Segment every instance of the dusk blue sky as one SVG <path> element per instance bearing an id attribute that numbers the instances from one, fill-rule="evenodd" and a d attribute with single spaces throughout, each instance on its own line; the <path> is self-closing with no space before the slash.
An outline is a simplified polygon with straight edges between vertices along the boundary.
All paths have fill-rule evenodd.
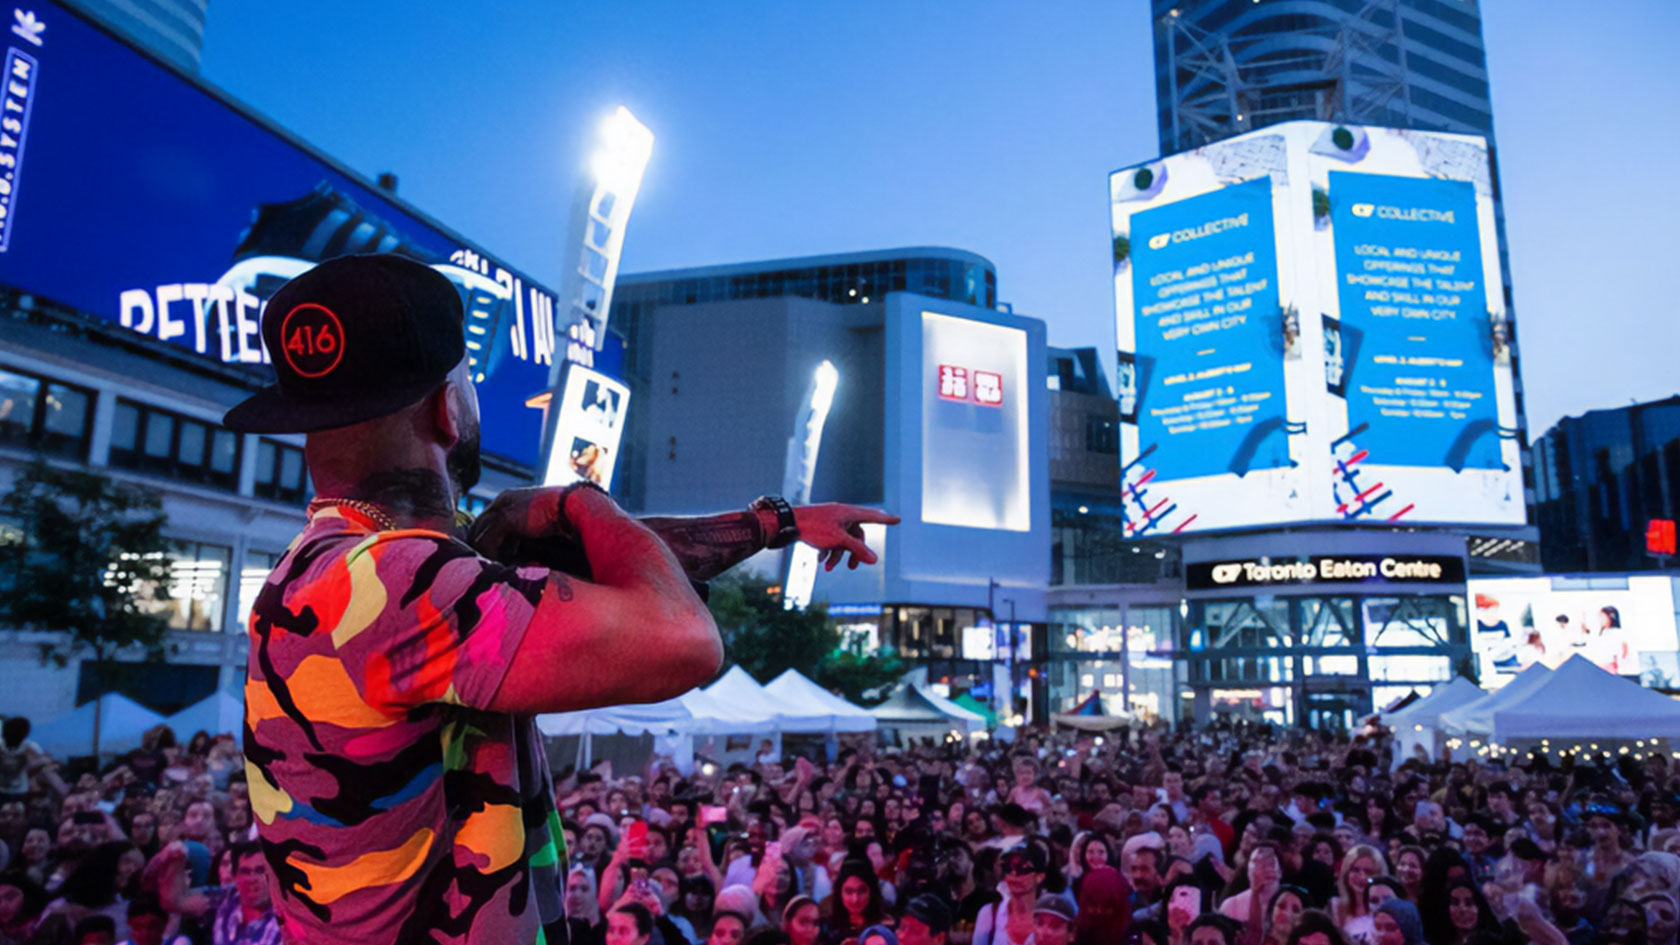
<path id="1" fill-rule="evenodd" d="M 365 175 L 397 172 L 403 197 L 531 275 L 557 284 L 566 215 L 596 123 L 617 104 L 627 104 L 659 137 L 627 236 L 624 272 L 912 245 L 949 245 L 983 254 L 998 266 L 1000 299 L 1047 322 L 1052 344 L 1103 348 L 1111 364 L 1114 339 L 1105 177 L 1109 171 L 1157 154 L 1148 2 L 833 2 L 611 3 L 265 0 L 211 0 L 203 54 L 203 76 Z M 1482 5 L 1531 430 L 1536 436 L 1563 415 L 1676 393 L 1676 222 L 1680 209 L 1673 102 L 1680 100 L 1680 3 L 1637 0 L 1606 7 L 1558 0 L 1487 0 Z"/>

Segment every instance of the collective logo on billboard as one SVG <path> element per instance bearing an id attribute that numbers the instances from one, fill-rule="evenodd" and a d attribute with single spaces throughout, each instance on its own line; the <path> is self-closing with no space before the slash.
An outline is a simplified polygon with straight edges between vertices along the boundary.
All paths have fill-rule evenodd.
<path id="1" fill-rule="evenodd" d="M 1031 471 L 1027 445 L 1027 401 L 1022 384 L 1027 376 L 1027 334 L 1019 329 L 931 312 L 922 312 L 922 464 L 922 521 L 932 524 L 1021 531 L 1031 530 Z"/>
<path id="2" fill-rule="evenodd" d="M 1475 137 L 1292 121 L 1117 173 L 1110 177 L 1124 516 L 1127 533 L 1142 536 L 1309 521 L 1521 524 L 1525 520 L 1514 392 L 1486 143 Z"/>
<path id="3" fill-rule="evenodd" d="M 263 305 L 281 284 L 323 260 L 353 253 L 400 253 L 430 265 L 451 279 L 462 299 L 468 355 L 486 416 L 483 449 L 490 454 L 537 467 L 542 416 L 523 404 L 548 386 L 557 347 L 554 294 L 194 84 L 100 31 L 53 1 L 16 12 L 0 95 L 0 283 L 220 363 L 258 366 L 271 362 L 259 333 Z"/>
<path id="4" fill-rule="evenodd" d="M 1483 682 L 1497 685 L 1536 662 L 1555 668 L 1574 655 L 1582 655 L 1607 671 L 1624 676 L 1637 676 L 1650 685 L 1674 686 L 1680 677 L 1676 670 L 1677 641 L 1673 582 L 1668 576 L 1633 576 L 1622 578 L 1502 578 L 1471 580 L 1467 586 L 1474 607 L 1473 642 Z"/>

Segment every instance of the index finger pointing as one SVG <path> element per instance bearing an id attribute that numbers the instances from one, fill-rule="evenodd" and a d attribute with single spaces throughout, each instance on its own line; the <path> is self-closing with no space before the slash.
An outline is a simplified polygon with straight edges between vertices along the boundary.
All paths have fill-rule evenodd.
<path id="1" fill-rule="evenodd" d="M 859 523 L 873 523 L 891 525 L 899 524 L 901 520 L 899 516 L 879 510 L 863 508 L 854 508 L 853 513 L 849 518 Z"/>

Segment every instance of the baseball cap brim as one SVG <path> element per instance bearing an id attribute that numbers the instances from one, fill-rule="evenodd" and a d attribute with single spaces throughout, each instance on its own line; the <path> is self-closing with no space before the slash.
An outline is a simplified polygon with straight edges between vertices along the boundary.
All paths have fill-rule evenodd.
<path id="1" fill-rule="evenodd" d="M 270 385 L 228 410 L 221 423 L 229 430 L 242 433 L 308 433 L 345 427 L 392 414 L 423 399 L 442 385 L 448 378 L 439 378 L 349 398 L 338 398 L 321 401 L 303 401 L 288 396 L 276 385 Z"/>

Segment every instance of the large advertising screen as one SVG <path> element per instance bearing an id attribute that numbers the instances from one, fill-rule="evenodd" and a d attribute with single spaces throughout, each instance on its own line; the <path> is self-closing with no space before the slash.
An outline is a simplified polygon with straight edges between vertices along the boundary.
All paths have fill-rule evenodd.
<path id="1" fill-rule="evenodd" d="M 1137 537 L 1301 522 L 1522 524 L 1526 518 L 1514 391 L 1487 150 L 1480 138 L 1294 121 L 1115 173 L 1110 180 L 1125 525 Z"/>
<path id="2" fill-rule="evenodd" d="M 1582 655 L 1612 674 L 1640 677 L 1646 684 L 1670 687 L 1680 684 L 1675 658 L 1678 648 L 1674 586 L 1671 577 L 1651 575 L 1620 577 L 1610 576 L 1473 579 L 1467 584 L 1473 607 L 1473 645 L 1483 686 L 1498 686 L 1536 662 L 1555 668 L 1574 655 Z"/>
<path id="3" fill-rule="evenodd" d="M 524 402 L 547 386 L 555 353 L 553 293 L 356 177 L 50 1 L 32 4 L 30 26 L 9 33 L 0 132 L 0 283 L 217 362 L 261 366 L 269 361 L 258 331 L 262 303 L 282 282 L 324 259 L 355 252 L 400 252 L 431 264 L 456 281 L 467 313 L 467 337 L 484 413 L 483 450 L 528 466 L 537 467 L 542 414 Z"/>
<path id="4" fill-rule="evenodd" d="M 1023 330 L 930 312 L 922 312 L 922 521 L 931 524 L 1020 531 L 1031 529 L 1031 462 L 1028 447 L 1027 334 Z"/>

